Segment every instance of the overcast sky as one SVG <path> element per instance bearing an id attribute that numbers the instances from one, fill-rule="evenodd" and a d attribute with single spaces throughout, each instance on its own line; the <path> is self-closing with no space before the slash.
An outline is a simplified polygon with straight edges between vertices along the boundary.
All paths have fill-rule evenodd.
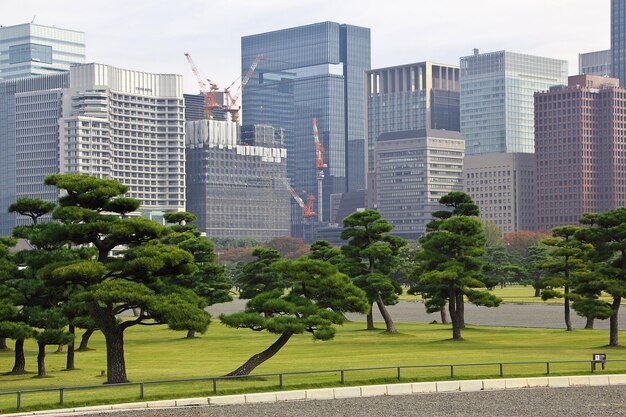
<path id="1" fill-rule="evenodd" d="M 35 23 L 82 31 L 86 34 L 87 62 L 98 62 L 136 70 L 161 73 L 175 73 L 184 75 L 186 92 L 197 93 L 197 85 L 183 54 L 189 52 L 202 72 L 223 87 L 240 77 L 240 40 L 242 36 L 324 21 L 332 21 L 371 28 L 372 68 L 384 67 L 428 60 L 443 63 L 458 65 L 459 57 L 471 54 L 473 48 L 478 48 L 483 52 L 506 50 L 568 60 L 570 75 L 578 72 L 578 53 L 610 48 L 610 0 L 383 0 L 107 0 L 0 0 L 0 25 L 6 26 L 30 22 L 35 16 Z"/>

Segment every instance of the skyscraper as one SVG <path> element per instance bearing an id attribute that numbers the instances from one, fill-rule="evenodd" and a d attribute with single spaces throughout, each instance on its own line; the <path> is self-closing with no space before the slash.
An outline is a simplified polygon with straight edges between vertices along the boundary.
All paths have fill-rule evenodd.
<path id="1" fill-rule="evenodd" d="M 547 91 L 535 94 L 535 137 L 537 152 L 537 221 L 539 230 L 548 230 L 559 225 L 576 224 L 585 212 L 603 212 L 614 208 L 626 206 L 626 157 L 624 151 L 626 140 L 626 122 L 623 117 L 626 112 L 626 89 L 619 87 L 618 79 L 596 76 L 579 75 L 569 77 L 569 84 L 565 86 L 556 86 Z"/>
<path id="2" fill-rule="evenodd" d="M 376 184 L 378 207 L 382 216 L 395 227 L 391 233 L 409 239 L 417 239 L 426 233 L 426 226 L 432 219 L 432 214 L 442 209 L 438 199 L 450 192 L 463 190 L 462 180 L 463 170 L 464 143 L 460 132 L 434 129 L 415 130 L 385 133 L 379 135 L 376 146 Z"/>
<path id="3" fill-rule="evenodd" d="M 3 169 L 2 187 L 15 190 L 14 197 L 37 197 L 54 201 L 58 195 L 56 189 L 42 184 L 46 175 L 56 173 L 76 173 L 117 180 L 129 187 L 128 197 L 140 199 L 142 216 L 158 218 L 166 211 L 180 211 L 185 209 L 184 132 L 184 110 L 181 75 L 153 74 L 117 68 L 101 64 L 74 65 L 66 74 L 26 78 L 0 83 L 0 88 L 10 88 L 15 123 L 7 128 L 15 145 L 13 173 Z"/>
<path id="4" fill-rule="evenodd" d="M 49 173 L 48 169 L 55 169 L 51 172 L 58 172 L 58 119 L 61 113 L 61 105 L 58 91 L 69 86 L 69 72 L 57 74 L 8 80 L 0 83 L 0 235 L 10 235 L 15 225 L 15 215 L 7 212 L 7 207 L 17 199 L 16 180 L 17 171 L 30 172 L 44 170 Z M 16 164 L 16 147 L 21 151 L 29 150 L 36 154 L 26 165 Z M 36 113 L 27 114 L 29 106 L 33 109 L 46 109 L 38 114 L 38 123 L 34 126 L 31 119 Z M 37 197 L 44 198 L 43 194 L 37 194 L 29 187 L 28 192 Z M 20 145 L 16 144 L 19 135 Z M 46 156 L 41 160 L 37 157 Z"/>
<path id="5" fill-rule="evenodd" d="M 612 77 L 619 79 L 622 85 L 626 85 L 626 4 L 626 0 L 611 0 L 611 42 L 612 64 Z"/>
<path id="6" fill-rule="evenodd" d="M 366 172 L 365 110 L 364 91 L 365 71 L 370 69 L 370 29 L 331 22 L 324 22 L 315 24 L 242 37 L 242 74 L 260 53 L 263 57 L 243 92 L 242 100 L 243 120 L 245 124 L 264 124 L 284 129 L 287 152 L 287 174 L 294 188 L 316 195 L 317 187 L 312 119 L 316 116 L 320 140 L 325 150 L 325 161 L 328 165 L 323 184 L 324 218 L 328 219 L 329 194 L 364 189 Z M 300 209 L 294 205 L 292 218 L 298 220 Z"/>
<path id="7" fill-rule="evenodd" d="M 0 27 L 0 81 L 25 77 L 63 72 L 68 70 L 73 64 L 85 63 L 85 37 L 83 32 L 29 23 L 19 25 Z"/>
<path id="8" fill-rule="evenodd" d="M 533 94 L 538 91 L 543 91 L 554 85 L 567 83 L 567 61 L 503 51 L 480 54 L 478 50 L 474 50 L 474 54 L 460 58 L 460 119 L 461 130 L 466 142 L 466 155 L 512 152 L 534 153 L 533 112 Z"/>
<path id="9" fill-rule="evenodd" d="M 612 71 L 612 54 L 611 50 L 604 50 L 600 51 L 597 51 L 579 54 L 579 65 L 578 73 L 591 75 L 610 76 Z"/>
<path id="10" fill-rule="evenodd" d="M 412 64 L 376 69 L 367 72 L 366 84 L 367 104 L 368 164 L 370 173 L 375 169 L 374 149 L 378 137 L 382 133 L 410 130 L 433 129 L 442 129 L 450 131 L 459 131 L 459 66 L 437 64 L 430 62 L 421 62 Z"/>

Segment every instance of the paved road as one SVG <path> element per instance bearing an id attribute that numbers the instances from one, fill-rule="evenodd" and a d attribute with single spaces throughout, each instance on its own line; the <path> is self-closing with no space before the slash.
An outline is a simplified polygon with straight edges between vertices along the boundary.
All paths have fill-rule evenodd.
<path id="1" fill-rule="evenodd" d="M 466 303 L 465 310 L 466 323 L 476 325 L 500 327 L 564 328 L 563 311 L 563 306 L 548 304 L 514 304 L 506 303 L 497 308 L 478 307 Z M 440 321 L 440 314 L 426 314 L 423 302 L 405 301 L 400 301 L 397 305 L 388 307 L 393 319 L 399 322 L 431 322 L 435 320 Z M 230 313 L 243 310 L 246 300 L 236 300 L 230 303 L 217 304 L 208 308 L 212 315 L 216 316 L 222 313 Z M 572 324 L 574 328 L 584 328 L 585 319 L 578 316 L 572 310 Z M 619 316 L 619 326 L 621 330 L 626 330 L 626 308 L 621 308 Z M 596 320 L 595 329 L 608 329 L 608 320 Z M 365 321 L 365 316 L 358 314 L 348 314 L 348 319 L 355 321 Z M 374 315 L 375 321 L 382 321 L 379 311 L 375 308 Z"/>
<path id="2" fill-rule="evenodd" d="M 420 394 L 401 396 L 371 397 L 322 401 L 304 401 L 280 403 L 198 407 L 161 410 L 128 410 L 112 413 L 100 413 L 83 415 L 93 417 L 300 417 L 406 417 L 410 416 L 449 417 L 486 417 L 499 416 L 520 417 L 524 416 L 543 417 L 566 416 L 570 417 L 611 416 L 626 416 L 626 388 L 622 386 L 607 386 L 603 387 L 542 388 L 484 392 Z"/>

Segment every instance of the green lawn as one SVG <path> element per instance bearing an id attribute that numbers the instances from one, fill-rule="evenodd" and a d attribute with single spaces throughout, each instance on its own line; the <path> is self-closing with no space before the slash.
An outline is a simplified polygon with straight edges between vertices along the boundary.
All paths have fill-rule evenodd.
<path id="1" fill-rule="evenodd" d="M 363 322 L 351 322 L 339 328 L 335 340 L 328 342 L 315 342 L 308 335 L 294 336 L 283 350 L 256 370 L 257 374 L 264 373 L 406 365 L 564 360 L 589 360 L 592 353 L 606 352 L 609 359 L 626 359 L 626 348 L 607 348 L 608 331 L 580 330 L 569 333 L 561 330 L 470 327 L 464 331 L 465 341 L 452 341 L 449 325 L 397 323 L 399 333 L 391 336 L 381 331 L 365 331 Z M 184 333 L 170 331 L 161 326 L 132 328 L 126 334 L 126 357 L 128 376 L 133 382 L 218 376 L 234 369 L 249 357 L 270 345 L 276 337 L 269 334 L 227 328 L 215 321 L 207 334 L 192 340 L 183 339 Z M 55 347 L 49 347 L 47 358 L 48 378 L 35 378 L 34 374 L 18 375 L 0 375 L 0 391 L 102 384 L 101 370 L 106 369 L 104 341 L 99 333 L 92 338 L 92 351 L 76 353 L 76 371 L 63 371 L 66 354 L 54 354 Z M 139 387 L 135 386 L 94 390 L 66 391 L 64 395 L 67 406 L 113 402 L 129 402 L 138 400 Z M 146 399 L 189 397 L 212 394 L 211 381 L 201 382 L 145 386 Z M 219 394 L 249 391 L 277 390 L 278 377 L 241 381 L 218 381 Z M 339 372 L 319 375 L 284 376 L 285 389 L 338 385 Z M 346 384 L 394 382 L 396 373 L 396 369 L 384 371 L 346 372 Z M 58 392 L 40 394 L 23 394 L 22 410 L 57 407 Z M 449 379 L 450 368 L 425 368 L 403 371 L 403 380 L 426 380 Z M 497 377 L 498 366 L 486 367 L 462 367 L 455 369 L 455 377 L 462 379 Z M 545 373 L 545 365 L 504 366 L 505 376 L 540 375 Z M 555 363 L 551 368 L 553 374 L 587 373 L 589 364 L 560 365 Z M 27 369 L 36 370 L 36 346 L 31 340 L 27 345 Z M 0 396 L 0 411 L 15 411 L 15 395 Z M 0 352 L 0 372 L 11 370 L 12 352 Z M 626 362 L 609 364 L 606 372 L 626 372 Z"/>

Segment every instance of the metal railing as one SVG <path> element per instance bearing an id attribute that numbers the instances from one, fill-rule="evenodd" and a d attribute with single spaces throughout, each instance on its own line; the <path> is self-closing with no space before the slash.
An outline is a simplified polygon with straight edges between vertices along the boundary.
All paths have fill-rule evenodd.
<path id="1" fill-rule="evenodd" d="M 402 376 L 402 370 L 432 368 L 449 368 L 451 378 L 455 378 L 455 368 L 468 367 L 483 367 L 498 366 L 498 377 L 504 377 L 504 366 L 521 365 L 545 365 L 546 375 L 551 375 L 551 364 L 590 363 L 590 372 L 594 372 L 597 364 L 603 363 L 602 369 L 604 369 L 604 363 L 626 362 L 626 359 L 601 361 L 591 360 L 563 360 L 541 361 L 471 363 L 415 365 L 357 368 L 289 372 L 258 374 L 235 376 L 206 377 L 185 379 L 163 380 L 82 386 L 74 386 L 55 388 L 47 388 L 0 392 L 0 395 L 16 395 L 16 408 L 21 410 L 23 393 L 38 393 L 59 391 L 59 405 L 64 405 L 65 392 L 92 389 L 117 388 L 127 386 L 139 386 L 139 399 L 145 399 L 145 387 L 148 385 L 206 381 L 211 381 L 213 394 L 218 394 L 218 381 L 258 378 L 278 377 L 278 387 L 282 389 L 284 385 L 283 380 L 284 376 L 319 374 L 340 373 L 340 384 L 346 384 L 346 373 L 353 372 L 388 370 L 395 369 L 398 381 Z"/>

